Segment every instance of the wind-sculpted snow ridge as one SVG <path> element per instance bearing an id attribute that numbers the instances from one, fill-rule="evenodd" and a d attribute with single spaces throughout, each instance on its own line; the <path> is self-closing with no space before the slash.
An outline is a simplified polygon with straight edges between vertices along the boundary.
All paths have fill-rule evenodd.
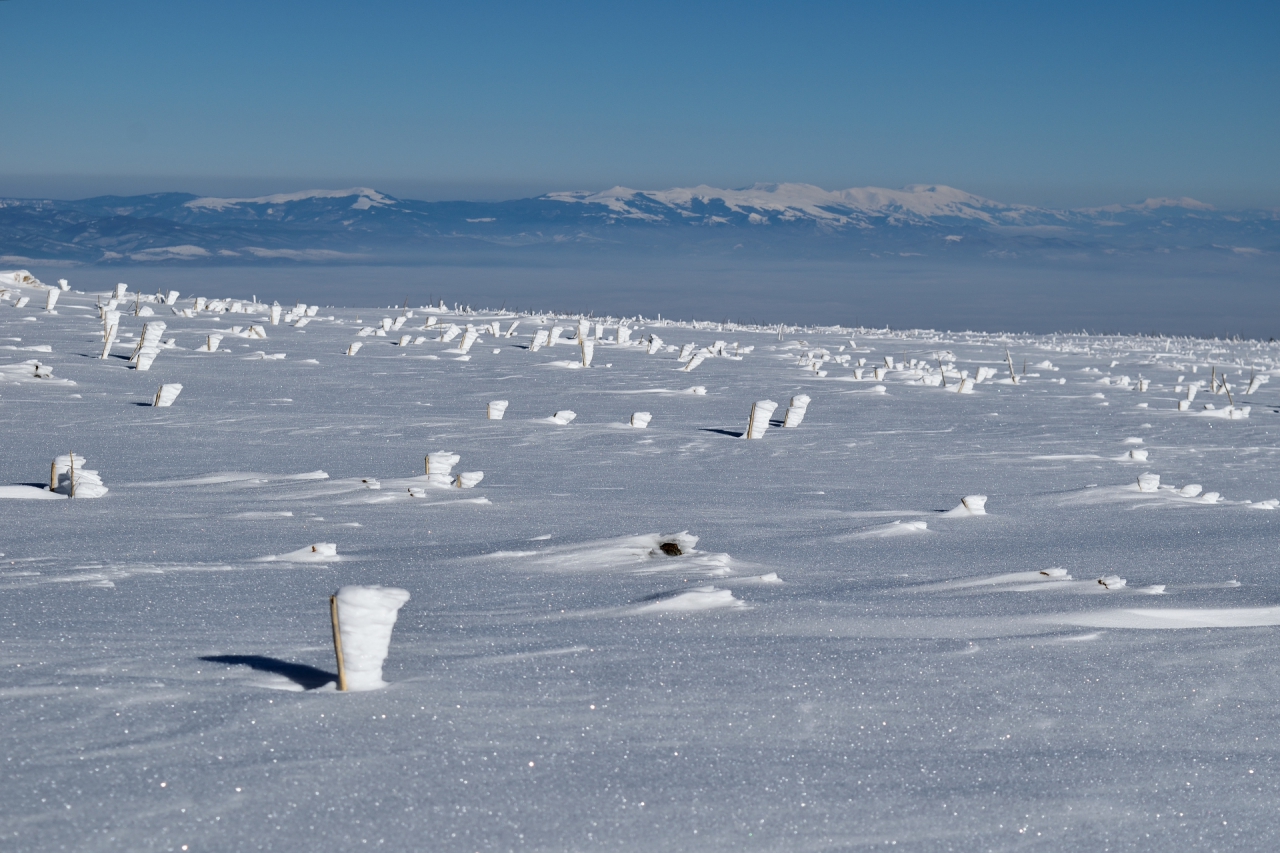
<path id="1" fill-rule="evenodd" d="M 1280 677 L 1275 540 L 1280 517 L 1280 343 L 1179 337 L 999 334 L 483 310 L 441 304 L 353 309 L 261 302 L 250 293 L 82 291 L 5 269 L 0 278 L 0 507 L 0 653 L 9 761 L 0 830 L 7 852 L 89 848 L 547 850 L 906 849 L 1271 849 L 1277 845 L 1274 736 Z M 330 594 L 359 598 L 336 627 L 354 653 L 347 693 L 339 692 Z M 275 204 L 353 205 L 348 197 L 236 202 L 241 215 L 274 216 Z M 968 203 L 936 190 L 930 204 Z M 651 212 L 652 197 L 619 200 Z M 129 364 L 147 350 L 149 371 Z"/>

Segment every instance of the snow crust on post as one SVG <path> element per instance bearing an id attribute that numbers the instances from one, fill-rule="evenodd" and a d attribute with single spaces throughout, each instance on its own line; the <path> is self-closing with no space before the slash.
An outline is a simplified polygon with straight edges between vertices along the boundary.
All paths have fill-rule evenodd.
<path id="1" fill-rule="evenodd" d="M 205 344 L 195 349 L 196 352 L 216 352 L 218 349 L 223 338 L 223 335 L 211 334 L 207 336 Z"/>
<path id="2" fill-rule="evenodd" d="M 549 341 L 549 335 L 546 329 L 539 329 L 536 334 L 530 346 L 530 350 L 535 352 L 542 348 Z"/>
<path id="3" fill-rule="evenodd" d="M 51 466 L 51 476 L 50 491 L 79 499 L 103 497 L 108 491 L 97 471 L 85 468 L 86 459 L 78 454 L 56 456 Z"/>
<path id="4" fill-rule="evenodd" d="M 455 487 L 466 489 L 473 488 L 483 480 L 484 474 L 481 470 L 473 472 L 463 472 L 457 475 L 454 482 Z"/>
<path id="5" fill-rule="evenodd" d="M 350 344 L 346 352 L 346 355 L 351 356 L 355 356 L 362 346 L 362 343 L 357 341 Z"/>
<path id="6" fill-rule="evenodd" d="M 750 439 L 762 439 L 769 425 L 769 419 L 777 408 L 777 403 L 770 400 L 762 400 L 754 403 L 751 410 L 747 431 L 743 434 L 743 438 Z"/>
<path id="7" fill-rule="evenodd" d="M 557 424 L 562 425 L 567 425 L 576 418 L 576 413 L 571 410 L 559 410 L 552 416 L 551 420 Z"/>
<path id="8" fill-rule="evenodd" d="M 987 499 L 987 495 L 969 495 L 962 498 L 961 504 L 953 509 L 941 514 L 947 517 L 964 517 L 986 515 L 985 504 Z"/>
<path id="9" fill-rule="evenodd" d="M 794 428 L 800 425 L 806 413 L 808 404 L 810 403 L 810 397 L 806 395 L 800 394 L 792 397 L 786 414 L 783 426 L 789 428 Z"/>
<path id="10" fill-rule="evenodd" d="M 1141 492 L 1155 492 L 1159 489 L 1160 481 L 1160 475 L 1148 472 L 1139 475 L 1137 479 L 1138 489 Z"/>
<path id="11" fill-rule="evenodd" d="M 590 367 L 594 351 L 594 343 L 591 339 L 580 339 L 581 360 L 582 366 L 586 368 Z"/>
<path id="12" fill-rule="evenodd" d="M 382 676 L 382 666 L 388 654 L 392 632 L 400 609 L 410 598 L 408 591 L 399 588 L 376 586 L 344 586 L 336 594 L 339 628 L 342 645 L 343 661 L 348 691 L 362 691 L 377 690 L 387 685 Z"/>
<path id="13" fill-rule="evenodd" d="M 630 425 L 635 428 L 643 429 L 647 427 L 651 420 L 652 415 L 648 412 L 634 412 L 630 420 Z"/>
<path id="14" fill-rule="evenodd" d="M 56 289 L 51 289 L 47 292 L 45 309 L 46 311 L 53 312 L 59 298 L 61 291 Z"/>
<path id="15" fill-rule="evenodd" d="M 460 455 L 445 451 L 434 451 L 425 456 L 425 472 L 429 485 L 447 487 L 455 484 L 451 474 L 452 467 L 460 461 Z"/>
<path id="16" fill-rule="evenodd" d="M 655 334 L 651 334 L 650 337 L 647 350 L 647 354 L 652 355 L 657 354 L 663 346 L 663 340 Z"/>
<path id="17" fill-rule="evenodd" d="M 143 333 L 136 346 L 130 360 L 138 371 L 147 371 L 158 355 L 163 334 L 167 325 L 161 321 L 153 321 L 144 325 Z"/>
<path id="18" fill-rule="evenodd" d="M 152 404 L 155 407 L 168 407 L 172 405 L 183 389 L 182 385 L 178 383 L 161 384 Z"/>
<path id="19" fill-rule="evenodd" d="M 489 403 L 487 409 L 487 418 L 493 420 L 499 420 L 503 419 L 505 411 L 508 406 L 508 401 L 504 400 L 496 400 Z"/>

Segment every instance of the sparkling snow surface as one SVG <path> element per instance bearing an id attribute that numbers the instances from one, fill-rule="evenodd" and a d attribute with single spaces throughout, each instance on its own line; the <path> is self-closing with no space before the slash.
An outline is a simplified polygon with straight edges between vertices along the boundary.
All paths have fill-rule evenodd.
<path id="1" fill-rule="evenodd" d="M 1278 428 L 1280 345 L 1180 339 L 909 333 L 632 322 L 631 345 L 616 346 L 617 318 L 606 322 L 587 370 L 573 342 L 528 350 L 534 334 L 578 319 L 443 312 L 430 330 L 422 308 L 390 332 L 402 309 L 320 310 L 312 316 L 230 313 L 122 299 L 118 339 L 105 360 L 97 295 L 65 292 L 49 314 L 41 287 L 10 285 L 0 308 L 0 552 L 0 652 L 4 755 L 0 847 L 6 850 L 846 850 L 1263 850 L 1280 846 L 1280 627 Z M 328 595 L 357 583 L 407 589 L 378 691 L 336 693 Z M 51 460 L 80 453 L 109 490 L 94 501 L 47 492 Z M 127 364 L 147 321 L 163 319 L 165 343 L 148 371 Z M 754 401 L 781 403 L 762 440 L 740 440 Z M 440 331 L 470 323 L 481 337 L 464 357 Z M 442 450 L 459 455 L 452 474 L 425 476 L 423 456 Z M 799 428 L 779 427 L 790 397 L 812 398 Z M 676 356 L 686 343 L 711 353 L 689 373 Z M 170 408 L 150 405 L 164 382 L 184 388 Z M 450 486 L 457 473 L 484 471 L 474 489 Z M 489 401 L 510 401 L 502 420 L 485 418 Z M 1225 368 L 1232 401 L 1209 384 Z M 214 333 L 224 336 L 217 352 L 196 352 Z M 635 411 L 652 413 L 647 429 L 629 425 Z"/>

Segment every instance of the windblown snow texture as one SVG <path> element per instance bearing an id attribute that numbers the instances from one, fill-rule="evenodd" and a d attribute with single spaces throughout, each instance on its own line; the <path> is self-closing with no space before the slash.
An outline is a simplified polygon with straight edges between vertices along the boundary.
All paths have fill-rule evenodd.
<path id="1" fill-rule="evenodd" d="M 1274 849 L 1277 837 L 1280 642 L 1275 547 L 1280 502 L 1276 344 L 1181 338 L 956 334 L 674 322 L 631 316 L 629 343 L 617 344 L 618 317 L 591 317 L 591 367 L 554 367 L 579 347 L 529 349 L 538 331 L 581 328 L 577 316 L 282 305 L 277 315 L 244 292 L 190 293 L 168 306 L 147 295 L 64 292 L 50 313 L 40 284 L 14 275 L 0 281 L 0 469 L 4 780 L 4 850 L 654 850 Z M 358 585 L 406 591 L 375 691 L 337 693 L 328 595 Z M 93 467 L 107 491 L 94 501 L 48 491 L 51 464 L 74 454 Z M 798 401 L 809 398 L 800 425 L 785 429 L 782 405 L 760 440 L 739 440 L 757 400 Z M 167 323 L 148 372 L 128 364 L 146 322 Z M 478 333 L 467 355 L 440 337 L 449 326 Z M 710 352 L 690 378 L 677 357 L 686 344 Z M 100 307 L 120 313 L 105 359 Z M 153 405 L 160 385 L 183 387 L 169 407 Z M 494 337 L 490 323 L 519 319 L 514 336 Z"/>

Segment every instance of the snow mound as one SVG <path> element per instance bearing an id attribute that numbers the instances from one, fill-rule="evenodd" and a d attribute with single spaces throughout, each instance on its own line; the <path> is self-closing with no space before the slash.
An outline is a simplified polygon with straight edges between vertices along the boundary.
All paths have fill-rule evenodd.
<path id="1" fill-rule="evenodd" d="M 687 613 L 726 609 L 744 609 L 748 606 L 739 599 L 735 598 L 730 590 L 720 589 L 713 586 L 705 586 L 659 599 L 636 608 L 632 612 L 636 614 L 669 613 Z"/>

